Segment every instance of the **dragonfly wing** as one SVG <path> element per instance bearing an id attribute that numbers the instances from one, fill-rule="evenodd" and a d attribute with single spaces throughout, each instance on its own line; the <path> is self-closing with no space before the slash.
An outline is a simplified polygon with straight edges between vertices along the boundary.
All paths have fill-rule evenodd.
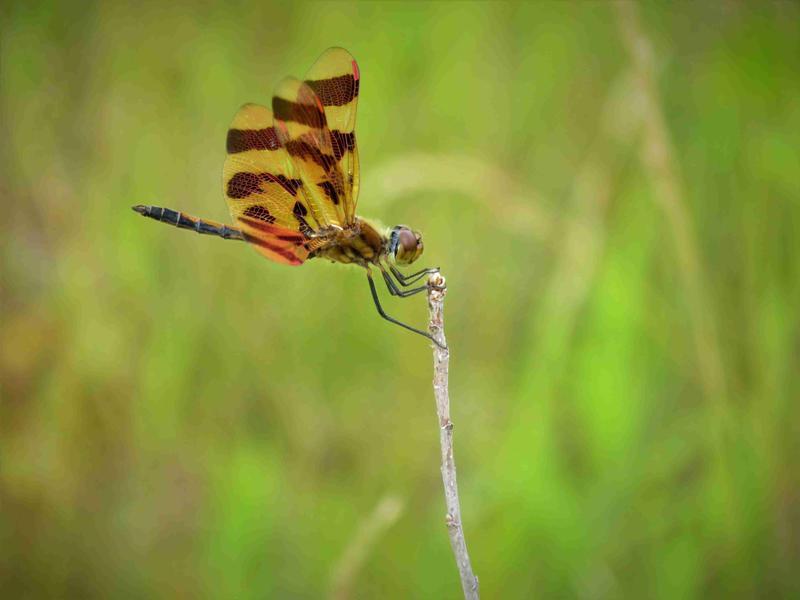
<path id="1" fill-rule="evenodd" d="M 223 191 L 234 222 L 243 232 L 246 239 L 268 258 L 277 262 L 296 265 L 305 261 L 309 252 L 308 244 L 322 226 L 310 212 L 308 203 L 303 192 L 303 182 L 293 170 L 293 165 L 274 129 L 272 112 L 269 108 L 254 104 L 245 104 L 236 114 L 227 135 L 227 156 L 223 170 Z"/>
<path id="2" fill-rule="evenodd" d="M 314 91 L 324 108 L 333 154 L 343 178 L 344 196 L 343 201 L 346 224 L 354 223 L 359 187 L 359 167 L 355 128 L 357 106 L 360 83 L 360 74 L 357 63 L 351 54 L 343 48 L 333 47 L 324 51 L 305 76 L 305 83 Z"/>
<path id="3" fill-rule="evenodd" d="M 345 194 L 343 179 L 334 154 L 332 139 L 322 104 L 312 89 L 300 80 L 286 77 L 278 86 L 273 99 L 274 127 L 278 138 L 285 148 L 302 183 L 310 205 L 310 211 L 317 221 L 324 225 L 342 228 L 347 224 L 344 208 Z"/>

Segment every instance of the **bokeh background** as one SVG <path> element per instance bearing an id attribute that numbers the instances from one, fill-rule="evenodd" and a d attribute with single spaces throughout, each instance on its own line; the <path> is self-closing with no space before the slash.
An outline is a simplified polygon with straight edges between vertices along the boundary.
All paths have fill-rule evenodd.
<path id="1" fill-rule="evenodd" d="M 598 3 L 228 3 L 9 2 L 0 9 L 0 193 L 3 211 L 0 353 L 0 587 L 7 597 L 144 598 L 458 598 L 461 591 L 446 532 L 428 343 L 378 319 L 359 269 L 313 262 L 297 269 L 271 264 L 241 244 L 203 237 L 141 219 L 128 208 L 135 203 L 159 204 L 218 220 L 228 220 L 219 182 L 227 124 L 243 102 L 269 103 L 273 85 L 286 74 L 301 75 L 327 46 L 342 45 L 356 55 L 363 75 L 358 123 L 363 181 L 359 212 L 388 223 L 408 223 L 425 231 L 425 264 L 440 265 L 449 282 L 445 321 L 452 352 L 450 386 L 464 521 L 469 549 L 486 598 L 784 598 L 800 596 L 800 364 L 800 12 L 796 3 L 732 2 L 626 5 Z M 384 300 L 391 314 L 424 327 L 426 299 Z"/>

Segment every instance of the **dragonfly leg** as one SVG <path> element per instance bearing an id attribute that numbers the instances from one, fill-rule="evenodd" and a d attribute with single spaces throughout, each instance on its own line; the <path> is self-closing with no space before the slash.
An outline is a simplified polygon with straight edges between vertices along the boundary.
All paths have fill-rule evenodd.
<path id="1" fill-rule="evenodd" d="M 437 267 L 423 269 L 417 272 L 407 275 L 403 274 L 396 266 L 389 264 L 389 269 L 403 287 L 408 286 L 418 281 L 426 275 L 439 272 L 439 268 Z"/>
<path id="2" fill-rule="evenodd" d="M 403 298 L 408 297 L 427 290 L 429 286 L 425 285 L 416 288 L 405 290 L 400 289 L 383 266 L 379 264 L 378 267 L 381 272 L 390 294 L 396 296 Z"/>
<path id="3" fill-rule="evenodd" d="M 446 346 L 443 346 L 438 342 L 428 333 L 410 326 L 386 314 L 380 303 L 375 284 L 369 268 L 367 271 L 367 276 L 374 303 L 378 312 L 381 317 L 390 322 L 422 336 L 434 342 L 438 346 L 443 349 L 447 349 Z"/>

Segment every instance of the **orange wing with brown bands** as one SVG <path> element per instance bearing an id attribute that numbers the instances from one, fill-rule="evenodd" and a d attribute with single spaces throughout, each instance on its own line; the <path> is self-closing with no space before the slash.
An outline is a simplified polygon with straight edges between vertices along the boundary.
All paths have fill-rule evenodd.
<path id="1" fill-rule="evenodd" d="M 276 89 L 272 104 L 276 134 L 292 159 L 312 205 L 312 210 L 318 212 L 318 219 L 340 227 L 346 227 L 354 224 L 359 181 L 357 147 L 354 129 L 360 80 L 358 68 L 354 59 L 345 49 L 331 48 L 323 53 L 309 71 L 304 82 L 291 78 L 284 79 Z"/>
<path id="2" fill-rule="evenodd" d="M 360 74 L 357 63 L 351 54 L 343 48 L 333 47 L 323 52 L 305 76 L 305 82 L 314 92 L 323 106 L 334 156 L 343 179 L 344 195 L 343 202 L 346 224 L 354 223 L 359 187 L 359 167 L 355 128 L 357 106 L 360 84 Z"/>
<path id="3" fill-rule="evenodd" d="M 271 110 L 257 104 L 245 104 L 236 114 L 228 132 L 227 143 L 228 154 L 223 170 L 223 191 L 235 224 L 242 229 L 245 238 L 269 259 L 286 264 L 298 265 L 305 261 L 309 252 L 306 244 L 320 227 L 320 223 L 313 217 L 302 189 L 303 181 L 293 173 L 292 163 L 275 132 Z"/>
<path id="4" fill-rule="evenodd" d="M 317 221 L 341 228 L 348 224 L 344 207 L 345 193 L 344 181 L 335 156 L 331 134 L 328 128 L 324 108 L 319 99 L 309 86 L 294 78 L 286 78 L 278 85 L 273 99 L 274 127 L 278 138 L 290 157 L 299 176 L 310 205 L 310 211 Z"/>

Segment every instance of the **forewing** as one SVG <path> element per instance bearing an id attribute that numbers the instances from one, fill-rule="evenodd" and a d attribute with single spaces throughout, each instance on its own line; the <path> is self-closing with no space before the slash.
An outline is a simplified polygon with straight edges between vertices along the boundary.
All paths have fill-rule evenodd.
<path id="1" fill-rule="evenodd" d="M 341 228 L 348 224 L 344 208 L 345 194 L 344 182 L 335 157 L 332 140 L 324 109 L 319 99 L 309 86 L 294 78 L 286 78 L 277 87 L 273 98 L 274 126 L 278 138 L 285 148 L 303 184 L 310 211 L 319 223 Z"/>
<path id="2" fill-rule="evenodd" d="M 223 191 L 235 224 L 243 230 L 246 239 L 269 259 L 288 264 L 301 264 L 308 256 L 307 243 L 321 227 L 309 210 L 308 204 L 302 191 L 303 181 L 294 173 L 292 165 L 274 129 L 272 113 L 267 107 L 246 103 L 235 116 L 227 135 L 227 156 L 223 171 Z"/>
<path id="3" fill-rule="evenodd" d="M 360 74 L 357 63 L 351 54 L 343 48 L 333 47 L 324 51 L 307 73 L 304 81 L 315 93 L 323 105 L 334 155 L 343 178 L 344 192 L 344 209 L 346 222 L 351 224 L 354 220 L 359 188 L 359 170 L 355 128 L 357 106 L 360 82 Z"/>

